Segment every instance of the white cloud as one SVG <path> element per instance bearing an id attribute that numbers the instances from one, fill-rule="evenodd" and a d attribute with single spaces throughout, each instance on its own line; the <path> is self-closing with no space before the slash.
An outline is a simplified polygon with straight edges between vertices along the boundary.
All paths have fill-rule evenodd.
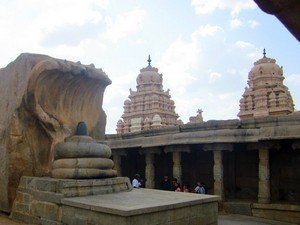
<path id="1" fill-rule="evenodd" d="M 231 19 L 230 22 L 230 26 L 232 29 L 236 29 L 241 27 L 243 24 L 241 20 L 237 18 L 233 18 L 235 19 Z"/>
<path id="2" fill-rule="evenodd" d="M 133 10 L 117 16 L 114 21 L 109 17 L 106 17 L 106 22 L 108 27 L 107 31 L 103 34 L 104 37 L 115 42 L 116 42 L 125 37 L 133 33 L 142 28 L 142 23 L 144 18 L 146 14 L 146 11 L 142 9 L 138 8 L 137 8 Z"/>
<path id="3" fill-rule="evenodd" d="M 224 35 L 224 29 L 219 26 L 207 24 L 205 26 L 201 25 L 197 30 L 193 32 L 191 36 L 194 41 L 198 41 L 196 40 L 200 37 L 223 37 L 223 39 L 225 38 Z"/>
<path id="4" fill-rule="evenodd" d="M 242 10 L 251 9 L 253 9 L 257 7 L 255 3 L 251 0 L 208 0 L 210 1 L 204 0 L 191 0 L 191 5 L 195 7 L 195 10 L 197 14 L 208 14 L 212 13 L 216 10 L 230 10 L 231 14 L 232 17 L 236 17 Z"/>
<path id="5" fill-rule="evenodd" d="M 289 75 L 286 79 L 286 81 L 289 85 L 287 86 L 290 86 L 291 85 L 300 87 L 300 74 L 291 74 L 293 75 Z"/>
<path id="6" fill-rule="evenodd" d="M 235 46 L 239 48 L 244 49 L 246 48 L 251 49 L 255 48 L 255 46 L 251 43 L 239 40 L 240 41 L 235 42 Z"/>
<path id="7" fill-rule="evenodd" d="M 258 22 L 255 20 L 248 20 L 248 23 L 251 29 L 252 28 L 253 29 L 260 25 L 259 22 Z"/>
<path id="8" fill-rule="evenodd" d="M 163 72 L 165 81 L 171 88 L 176 89 L 180 88 L 185 87 L 195 80 L 196 80 L 196 77 L 190 73 L 191 68 L 192 70 L 197 65 L 199 57 L 199 48 L 195 41 L 190 42 L 186 42 L 180 38 L 179 38 L 169 46 L 163 54 L 162 58 L 160 63 L 158 63 L 158 68 L 159 66 L 161 72 Z M 181 90 L 184 91 L 184 89 Z"/>
<path id="9" fill-rule="evenodd" d="M 215 82 L 222 77 L 222 74 L 221 74 L 217 72 L 210 72 L 209 77 L 210 77 L 209 82 L 210 83 L 214 83 Z"/>

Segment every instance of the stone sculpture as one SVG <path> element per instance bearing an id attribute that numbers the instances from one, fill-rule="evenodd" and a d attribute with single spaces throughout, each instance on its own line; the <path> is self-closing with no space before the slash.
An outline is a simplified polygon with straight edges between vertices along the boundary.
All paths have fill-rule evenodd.
<path id="1" fill-rule="evenodd" d="M 10 211 L 11 205 L 15 197 L 15 193 L 20 179 L 23 175 L 39 177 L 44 176 L 49 176 L 51 172 L 54 155 L 53 151 L 56 144 L 63 141 L 65 138 L 75 134 L 76 126 L 79 121 L 85 121 L 87 125 L 89 134 L 91 138 L 86 137 L 86 139 L 104 139 L 106 119 L 106 116 L 102 108 L 103 93 L 105 89 L 111 82 L 107 75 L 101 69 L 97 69 L 92 65 L 83 65 L 79 62 L 75 63 L 64 60 L 55 59 L 45 55 L 29 54 L 22 54 L 5 68 L 0 70 L 0 174 L 0 211 Z M 71 137 L 70 142 L 75 141 Z M 82 141 L 85 138 L 78 138 Z"/>
<path id="2" fill-rule="evenodd" d="M 111 150 L 106 144 L 97 142 L 93 139 L 87 135 L 87 130 L 86 126 L 84 122 L 80 122 L 77 127 L 77 130 L 75 135 L 68 138 L 63 142 L 57 144 L 55 148 L 55 152 L 54 156 L 55 160 L 53 163 L 52 177 L 56 178 L 73 179 L 81 179 L 104 178 L 117 177 L 117 171 L 112 169 L 114 165 L 113 161 L 109 159 L 111 155 Z"/>

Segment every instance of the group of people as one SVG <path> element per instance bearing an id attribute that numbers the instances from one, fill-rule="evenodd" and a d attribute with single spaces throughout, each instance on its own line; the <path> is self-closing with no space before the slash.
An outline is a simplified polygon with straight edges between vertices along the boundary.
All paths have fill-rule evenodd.
<path id="1" fill-rule="evenodd" d="M 181 186 L 176 178 L 173 178 L 171 183 L 168 176 L 166 175 L 165 175 L 161 183 L 160 188 L 162 190 L 180 192 L 191 192 L 199 194 L 206 194 L 207 192 L 205 187 L 203 183 L 199 182 L 197 182 L 197 184 L 195 188 L 191 191 L 188 185 L 188 184 L 185 183 Z M 136 174 L 134 177 L 133 181 L 132 179 L 132 184 L 133 188 L 139 188 L 142 186 L 142 182 L 141 178 L 139 174 Z"/>
<path id="2" fill-rule="evenodd" d="M 192 190 L 190 189 L 188 184 L 187 183 L 183 183 L 183 185 L 181 186 L 176 178 L 173 178 L 172 182 L 170 181 L 168 176 L 166 175 L 165 174 L 164 178 L 161 183 L 161 190 L 165 190 L 179 192 L 191 192 L 201 194 L 206 194 L 207 192 L 205 187 L 203 183 L 199 182 L 198 181 L 196 187 Z"/>

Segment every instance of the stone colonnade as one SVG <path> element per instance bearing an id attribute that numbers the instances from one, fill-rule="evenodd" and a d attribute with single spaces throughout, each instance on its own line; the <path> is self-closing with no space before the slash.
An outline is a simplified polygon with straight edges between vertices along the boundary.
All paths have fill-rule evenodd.
<path id="1" fill-rule="evenodd" d="M 270 170 L 269 153 L 270 149 L 274 150 L 279 149 L 280 146 L 278 142 L 272 141 L 274 142 L 248 143 L 247 146 L 247 150 L 257 150 L 259 159 L 258 172 L 258 203 L 270 203 L 271 196 L 270 185 Z M 203 151 L 213 151 L 214 164 L 213 168 L 214 186 L 214 194 L 221 196 L 221 199 L 224 200 L 224 188 L 223 165 L 223 151 L 234 151 L 234 146 L 230 143 L 213 143 L 211 144 L 203 144 Z M 154 154 L 160 154 L 162 148 L 145 148 L 140 150 L 140 154 L 144 154 L 145 156 L 146 167 L 145 168 L 146 188 L 154 188 L 155 186 L 154 180 L 155 176 L 154 158 Z M 172 152 L 173 164 L 173 177 L 175 177 L 181 182 L 182 173 L 181 156 L 181 152 L 190 152 L 189 145 L 178 145 L 176 146 L 166 146 L 163 150 L 165 153 Z M 113 150 L 113 159 L 115 164 L 115 168 L 118 172 L 118 175 L 121 175 L 121 156 L 126 155 L 126 151 L 123 149 L 121 150 Z M 296 140 L 292 146 L 293 149 L 300 149 L 300 142 Z"/>

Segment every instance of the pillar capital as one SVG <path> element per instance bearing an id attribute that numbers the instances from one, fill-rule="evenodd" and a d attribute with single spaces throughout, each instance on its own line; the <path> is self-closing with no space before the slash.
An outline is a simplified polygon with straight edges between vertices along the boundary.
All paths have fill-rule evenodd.
<path id="1" fill-rule="evenodd" d="M 233 149 L 233 144 L 229 143 L 212 143 L 210 144 L 206 144 L 203 146 L 203 150 L 206 151 L 225 151 L 223 150 L 232 151 Z"/>

